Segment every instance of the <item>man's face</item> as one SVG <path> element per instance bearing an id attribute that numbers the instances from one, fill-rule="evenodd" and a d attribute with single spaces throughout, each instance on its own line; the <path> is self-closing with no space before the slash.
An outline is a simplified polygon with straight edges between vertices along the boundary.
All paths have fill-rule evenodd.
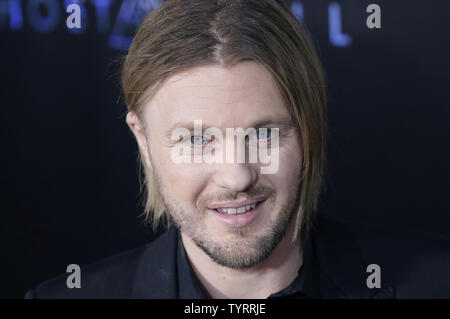
<path id="1" fill-rule="evenodd" d="M 279 92 L 269 72 L 262 66 L 253 62 L 242 62 L 229 69 L 218 66 L 209 66 L 194 68 L 187 72 L 176 75 L 166 81 L 146 108 L 143 119 L 147 125 L 146 145 L 149 156 L 145 156 L 155 175 L 166 206 L 173 220 L 182 233 L 190 238 L 208 255 L 220 265 L 237 269 L 243 269 L 257 265 L 267 257 L 284 236 L 297 209 L 297 198 L 302 160 L 302 154 L 296 130 Z M 171 158 L 172 149 L 181 141 L 171 139 L 172 130 L 181 125 L 192 126 L 195 120 L 201 120 L 203 128 L 214 127 L 222 130 L 225 144 L 227 128 L 258 128 L 262 122 L 264 128 L 279 128 L 279 168 L 274 174 L 261 174 L 262 162 L 250 163 L 229 162 L 217 163 L 175 163 Z M 186 137 L 183 143 L 204 144 L 201 137 L 193 139 Z M 248 213 L 242 213 L 243 207 L 253 205 Z M 270 140 L 266 138 L 265 144 L 270 144 Z M 242 214 L 229 215 L 234 212 Z M 224 146 L 223 152 L 228 152 Z"/>

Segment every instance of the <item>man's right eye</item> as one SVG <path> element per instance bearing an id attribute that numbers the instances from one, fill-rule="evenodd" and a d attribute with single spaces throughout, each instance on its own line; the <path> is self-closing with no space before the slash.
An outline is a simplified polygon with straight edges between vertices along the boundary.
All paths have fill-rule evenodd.
<path id="1" fill-rule="evenodd" d="M 196 135 L 198 136 L 191 136 L 190 140 L 191 144 L 196 145 L 202 145 L 207 143 L 208 141 L 204 136 L 200 136 Z"/>

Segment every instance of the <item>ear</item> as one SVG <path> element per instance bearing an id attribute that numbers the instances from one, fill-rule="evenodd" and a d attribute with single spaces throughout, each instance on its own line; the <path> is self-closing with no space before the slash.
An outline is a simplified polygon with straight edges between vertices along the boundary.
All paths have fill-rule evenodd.
<path id="1" fill-rule="evenodd" d="M 147 141 L 146 131 L 145 131 L 144 127 L 135 112 L 128 112 L 126 118 L 126 122 L 129 127 L 133 133 L 136 139 L 139 148 L 141 153 L 144 157 L 145 162 L 150 169 L 152 169 L 152 165 L 150 160 L 149 149 Z"/>

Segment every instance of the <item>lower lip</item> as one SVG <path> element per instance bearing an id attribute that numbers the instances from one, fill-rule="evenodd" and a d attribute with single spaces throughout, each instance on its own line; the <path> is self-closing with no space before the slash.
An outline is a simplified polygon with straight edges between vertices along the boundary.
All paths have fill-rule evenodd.
<path id="1" fill-rule="evenodd" d="M 213 209 L 210 210 L 220 223 L 228 227 L 234 228 L 247 226 L 252 223 L 252 222 L 257 216 L 261 210 L 261 206 L 263 205 L 265 201 L 262 201 L 253 209 L 243 214 L 229 215 L 219 212 Z"/>

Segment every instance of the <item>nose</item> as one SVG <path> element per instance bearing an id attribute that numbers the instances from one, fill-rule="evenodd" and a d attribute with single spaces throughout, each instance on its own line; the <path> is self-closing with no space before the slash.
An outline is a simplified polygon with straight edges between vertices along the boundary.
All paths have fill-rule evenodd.
<path id="1" fill-rule="evenodd" d="M 231 191 L 240 192 L 245 191 L 251 188 L 257 182 L 258 176 L 257 171 L 250 165 L 246 163 L 224 163 L 218 165 L 215 173 L 214 178 L 216 185 Z"/>

